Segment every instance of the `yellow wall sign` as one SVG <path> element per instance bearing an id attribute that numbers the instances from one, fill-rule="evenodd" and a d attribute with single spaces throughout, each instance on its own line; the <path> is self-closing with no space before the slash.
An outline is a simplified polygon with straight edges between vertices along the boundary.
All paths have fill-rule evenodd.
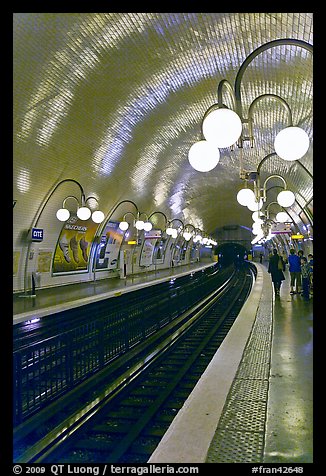
<path id="1" fill-rule="evenodd" d="M 295 235 L 291 235 L 291 238 L 294 239 L 303 239 L 304 237 L 305 236 L 301 234 L 297 234 Z"/>

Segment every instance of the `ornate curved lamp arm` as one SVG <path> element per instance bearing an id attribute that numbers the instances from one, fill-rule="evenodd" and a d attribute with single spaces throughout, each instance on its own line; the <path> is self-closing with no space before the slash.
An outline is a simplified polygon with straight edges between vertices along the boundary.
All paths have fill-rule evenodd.
<path id="1" fill-rule="evenodd" d="M 301 47 L 307 50 L 312 53 L 313 51 L 313 46 L 308 43 L 301 40 L 289 38 L 279 39 L 268 42 L 262 45 L 253 51 L 245 60 L 240 67 L 237 74 L 235 81 L 235 95 L 237 108 L 236 111 L 243 122 L 242 110 L 241 93 L 241 83 L 243 75 L 248 66 L 253 60 L 257 56 L 264 51 L 279 45 L 292 45 Z"/>
<path id="2" fill-rule="evenodd" d="M 88 199 L 85 200 L 85 204 L 86 204 L 88 200 L 92 199 L 96 201 L 99 206 L 99 204 L 98 199 L 94 196 L 90 196 L 86 198 Z"/>
<path id="3" fill-rule="evenodd" d="M 181 220 L 177 218 L 174 219 L 170 220 L 168 224 L 171 225 L 173 222 L 178 221 L 181 223 L 182 227 L 183 230 L 185 227 L 185 226 L 182 220 Z"/>
<path id="4" fill-rule="evenodd" d="M 219 82 L 218 87 L 217 93 L 218 97 L 218 107 L 225 107 L 224 103 L 223 102 L 223 94 L 222 96 L 223 87 L 226 87 L 232 99 L 233 110 L 236 112 L 236 99 L 234 91 L 229 81 L 225 79 L 224 79 Z"/>
<path id="5" fill-rule="evenodd" d="M 121 204 L 126 203 L 131 203 L 135 208 L 137 210 L 137 214 L 139 214 L 139 210 L 136 204 L 132 201 L 127 199 L 128 200 L 123 200 L 118 203 L 109 213 L 108 220 L 112 217 L 113 214 Z"/>
<path id="6" fill-rule="evenodd" d="M 279 202 L 273 201 L 271 202 L 270 202 L 264 210 L 265 214 L 267 220 L 269 220 L 270 216 L 269 215 L 269 209 L 271 205 L 275 204 L 280 208 L 283 210 L 283 208 L 277 203 Z"/>
<path id="7" fill-rule="evenodd" d="M 273 94 L 263 94 L 254 99 L 254 100 L 251 104 L 248 110 L 248 129 L 250 142 L 250 146 L 253 147 L 253 117 L 252 119 L 254 107 L 258 104 L 257 103 L 266 98 L 273 99 L 277 100 L 285 109 L 287 113 L 288 117 L 288 126 L 292 126 L 293 124 L 292 113 L 290 108 L 287 102 L 281 97 L 277 95 Z"/>
<path id="8" fill-rule="evenodd" d="M 184 228 L 191 227 L 194 229 L 192 230 L 196 230 L 195 226 L 190 223 L 189 223 L 185 225 L 184 224 Z"/>
<path id="9" fill-rule="evenodd" d="M 57 183 L 50 191 L 41 204 L 35 215 L 33 219 L 31 228 L 37 227 L 40 218 L 44 210 L 50 199 L 53 195 L 60 185 L 66 182 L 72 182 L 76 184 L 79 188 L 81 192 L 81 200 L 82 206 L 85 202 L 85 196 L 84 191 L 80 183 L 74 179 L 64 179 Z M 27 284 L 27 279 L 28 261 L 30 248 L 31 246 L 31 242 L 28 242 L 24 270 L 24 295 L 26 295 L 28 285 Z M 79 203 L 77 198 L 75 197 L 77 201 Z"/>
<path id="10" fill-rule="evenodd" d="M 66 205 L 66 201 L 69 199 L 73 199 L 76 200 L 78 206 L 79 206 L 79 202 L 77 198 L 77 197 L 70 195 L 68 196 L 64 199 L 62 205 L 64 209 Z"/>
<path id="11" fill-rule="evenodd" d="M 263 185 L 263 197 L 262 197 L 265 202 L 266 200 L 266 187 L 269 180 L 273 178 L 278 178 L 282 180 L 284 185 L 284 190 L 288 189 L 287 188 L 287 185 L 285 180 L 282 176 L 277 174 L 273 174 L 266 178 Z"/>
<path id="12" fill-rule="evenodd" d="M 153 212 L 149 215 L 148 219 L 149 221 L 151 217 L 156 214 L 160 214 L 164 217 L 165 221 L 165 224 L 166 226 L 169 221 L 166 215 L 164 215 L 166 214 L 160 211 L 155 211 Z"/>
<path id="13" fill-rule="evenodd" d="M 33 221 L 34 223 L 33 227 L 37 227 L 38 222 L 43 211 L 48 202 L 60 185 L 66 182 L 72 182 L 76 184 L 79 188 L 81 192 L 81 201 L 82 207 L 85 203 L 85 194 L 83 189 L 80 183 L 77 181 L 73 179 L 64 179 L 55 185 L 49 193 L 40 207 L 36 213 L 36 214 Z"/>
<path id="14" fill-rule="evenodd" d="M 127 215 L 130 214 L 132 215 L 135 221 L 139 218 L 139 214 L 137 212 L 137 216 L 133 215 L 135 214 L 131 212 L 126 212 L 123 216 L 123 221 L 125 221 Z"/>

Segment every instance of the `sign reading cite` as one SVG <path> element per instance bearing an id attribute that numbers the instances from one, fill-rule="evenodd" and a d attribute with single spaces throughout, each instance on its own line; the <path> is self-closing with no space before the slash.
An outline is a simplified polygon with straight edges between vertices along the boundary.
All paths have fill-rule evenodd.
<path id="1" fill-rule="evenodd" d="M 31 234 L 31 238 L 33 242 L 39 242 L 43 241 L 44 231 L 43 229 L 33 228 L 32 227 Z"/>

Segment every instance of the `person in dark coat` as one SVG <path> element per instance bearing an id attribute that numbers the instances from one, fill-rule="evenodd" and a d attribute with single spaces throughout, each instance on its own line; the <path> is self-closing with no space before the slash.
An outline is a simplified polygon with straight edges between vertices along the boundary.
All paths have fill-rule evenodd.
<path id="1" fill-rule="evenodd" d="M 280 292 L 280 289 L 282 281 L 286 279 L 283 273 L 285 266 L 282 256 L 281 256 L 277 253 L 277 249 L 273 249 L 273 251 L 272 255 L 269 260 L 268 271 L 271 275 L 271 277 L 274 287 L 275 296 L 279 296 Z"/>

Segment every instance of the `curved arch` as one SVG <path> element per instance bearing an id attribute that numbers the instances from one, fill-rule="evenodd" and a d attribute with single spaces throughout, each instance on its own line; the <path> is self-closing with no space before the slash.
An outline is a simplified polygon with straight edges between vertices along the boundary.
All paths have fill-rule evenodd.
<path id="1" fill-rule="evenodd" d="M 271 48 L 282 45 L 292 45 L 301 47 L 313 53 L 313 46 L 307 42 L 296 39 L 287 38 L 283 39 L 279 39 L 268 42 L 255 49 L 245 60 L 240 67 L 237 74 L 235 81 L 235 95 L 237 107 L 237 113 L 243 121 L 242 113 L 241 92 L 240 90 L 242 78 L 246 69 L 256 56 L 265 51 Z"/>

